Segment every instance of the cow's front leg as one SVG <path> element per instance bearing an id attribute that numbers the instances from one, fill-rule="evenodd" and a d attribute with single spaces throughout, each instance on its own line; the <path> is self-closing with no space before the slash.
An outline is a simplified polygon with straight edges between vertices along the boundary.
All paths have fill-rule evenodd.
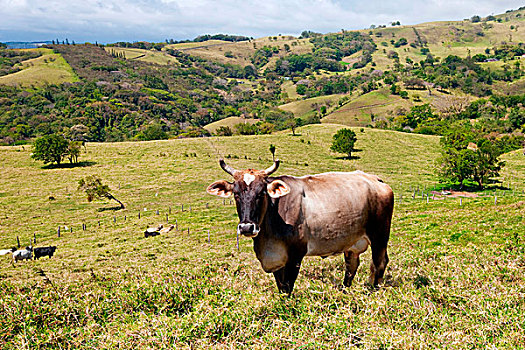
<path id="1" fill-rule="evenodd" d="M 275 277 L 279 291 L 279 292 L 288 294 L 290 296 L 292 293 L 296 279 L 297 279 L 301 264 L 302 259 L 297 259 L 290 261 L 282 268 L 274 272 Z"/>

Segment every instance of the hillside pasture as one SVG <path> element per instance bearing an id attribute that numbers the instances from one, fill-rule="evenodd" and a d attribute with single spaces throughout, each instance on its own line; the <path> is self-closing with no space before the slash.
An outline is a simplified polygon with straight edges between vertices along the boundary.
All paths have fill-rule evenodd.
<path id="1" fill-rule="evenodd" d="M 437 184 L 432 165 L 438 153 L 438 137 L 369 129 L 357 130 L 357 160 L 341 160 L 329 151 L 332 135 L 339 129 L 339 125 L 311 125 L 299 129 L 297 138 L 286 133 L 264 136 L 205 138 L 129 143 L 88 143 L 82 166 L 46 169 L 30 159 L 30 146 L 0 147 L 0 196 L 1 210 L 0 243 L 2 248 L 14 245 L 18 235 L 24 247 L 35 234 L 39 245 L 58 245 L 56 256 L 12 265 L 8 259 L 0 259 L 0 314 L 0 340 L 1 348 L 156 348 L 345 349 L 356 345 L 365 348 L 517 348 L 523 344 L 525 276 L 525 197 L 499 190 L 497 205 L 490 190 L 475 198 L 461 199 L 423 200 L 419 193 Z M 216 163 L 220 154 L 235 168 L 266 168 L 271 162 L 268 146 L 274 144 L 283 163 L 277 174 L 301 175 L 329 171 L 349 171 L 359 169 L 377 174 L 394 188 L 396 202 L 385 285 L 375 291 L 366 287 L 371 253 L 365 253 L 352 288 L 340 289 L 344 268 L 343 257 L 305 258 L 292 298 L 279 296 L 272 276 L 264 273 L 257 262 L 249 239 L 241 238 L 237 251 L 235 232 L 238 217 L 231 202 L 206 195 L 205 186 L 218 179 L 232 180 Z M 75 190 L 78 179 L 96 173 L 110 185 L 113 194 L 127 205 L 124 211 L 111 210 L 113 202 L 87 202 L 83 194 Z M 517 190 L 524 190 L 525 160 L 519 151 L 505 156 Z M 179 229 L 153 238 L 143 238 L 144 228 L 167 222 Z"/>
<path id="2" fill-rule="evenodd" d="M 302 100 L 293 101 L 279 106 L 279 108 L 285 111 L 293 113 L 295 117 L 299 118 L 311 113 L 317 112 L 320 107 L 324 105 L 328 110 L 335 107 L 340 99 L 345 95 L 342 94 L 336 94 L 332 95 L 328 95 L 310 98 Z"/>
<path id="3" fill-rule="evenodd" d="M 242 123 L 246 123 L 253 124 L 257 123 L 260 119 L 252 118 L 247 118 L 237 117 L 231 116 L 233 117 L 228 117 L 209 124 L 204 127 L 207 130 L 212 133 L 213 133 L 220 127 L 228 127 L 232 129 L 232 131 L 235 131 L 235 125 Z"/>
<path id="4" fill-rule="evenodd" d="M 75 82 L 79 80 L 71 67 L 60 54 L 55 53 L 50 49 L 41 48 L 39 49 L 30 49 L 42 52 L 42 56 L 24 61 L 20 63 L 20 71 L 0 77 L 0 84 L 25 87 L 34 86 L 41 86 L 45 84 L 58 84 L 68 82 Z"/>
<path id="5" fill-rule="evenodd" d="M 113 52 L 119 54 L 124 54 L 125 59 L 142 61 L 144 62 L 162 65 L 167 65 L 178 64 L 178 60 L 174 57 L 166 53 L 161 51 L 140 49 L 134 48 L 108 47 L 104 47 L 105 51 L 109 53 Z"/>
<path id="6" fill-rule="evenodd" d="M 289 53 L 285 49 L 285 43 L 290 47 L 290 53 L 302 54 L 311 52 L 313 46 L 308 39 L 298 39 L 292 36 L 276 36 L 276 40 L 271 37 L 263 37 L 247 41 L 232 42 L 216 40 L 212 40 L 195 43 L 186 43 L 167 45 L 166 47 L 180 50 L 186 53 L 214 61 L 244 66 L 252 64 L 250 59 L 256 50 L 266 46 L 279 47 L 280 52 L 271 59 L 273 63 L 277 58 Z M 227 52 L 231 53 L 232 58 L 224 56 Z M 266 66 L 261 69 L 263 72 Z"/>

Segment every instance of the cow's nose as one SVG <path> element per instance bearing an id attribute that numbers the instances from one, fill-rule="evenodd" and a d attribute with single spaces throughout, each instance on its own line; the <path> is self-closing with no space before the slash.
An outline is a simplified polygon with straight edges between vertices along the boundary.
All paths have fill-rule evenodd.
<path id="1" fill-rule="evenodd" d="M 252 237 L 257 235 L 259 230 L 255 223 L 240 223 L 238 226 L 238 232 L 246 236 Z"/>

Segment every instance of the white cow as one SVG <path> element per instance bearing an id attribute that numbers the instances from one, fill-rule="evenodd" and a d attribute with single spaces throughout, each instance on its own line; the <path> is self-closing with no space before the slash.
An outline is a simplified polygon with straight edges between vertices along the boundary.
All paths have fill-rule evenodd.
<path id="1" fill-rule="evenodd" d="M 16 252 L 16 248 L 13 248 L 9 249 L 4 249 L 0 250 L 0 256 L 5 256 L 3 255 L 12 254 L 15 250 Z"/>
<path id="2" fill-rule="evenodd" d="M 31 260 L 32 258 L 32 253 L 33 249 L 32 246 L 29 246 L 24 249 L 13 252 L 13 258 L 14 262 L 18 261 L 19 260 Z"/>

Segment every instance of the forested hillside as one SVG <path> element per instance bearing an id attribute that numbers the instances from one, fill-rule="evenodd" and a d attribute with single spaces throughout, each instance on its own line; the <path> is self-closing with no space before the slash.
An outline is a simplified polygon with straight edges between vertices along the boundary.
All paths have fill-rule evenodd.
<path id="1" fill-rule="evenodd" d="M 73 140 L 100 141 L 144 140 L 205 135 L 209 133 L 203 126 L 225 118 L 257 119 L 257 123 L 229 125 L 212 130 L 221 135 L 267 133 L 284 128 L 325 121 L 357 126 L 367 126 L 440 135 L 457 121 L 468 120 L 485 133 L 520 137 L 525 121 L 524 35 L 520 26 L 524 19 L 525 8 L 503 14 L 484 18 L 476 16 L 463 21 L 426 23 L 414 26 L 386 25 L 372 26 L 367 30 L 321 34 L 306 30 L 297 38 L 282 35 L 257 39 L 234 35 L 202 35 L 191 41 L 177 42 L 171 39 L 158 43 L 137 42 L 133 43 L 120 42 L 104 46 L 96 44 L 58 44 L 58 40 L 47 49 L 23 50 L 0 49 L 0 142 L 4 144 L 23 143 L 45 134 L 60 133 Z"/>

